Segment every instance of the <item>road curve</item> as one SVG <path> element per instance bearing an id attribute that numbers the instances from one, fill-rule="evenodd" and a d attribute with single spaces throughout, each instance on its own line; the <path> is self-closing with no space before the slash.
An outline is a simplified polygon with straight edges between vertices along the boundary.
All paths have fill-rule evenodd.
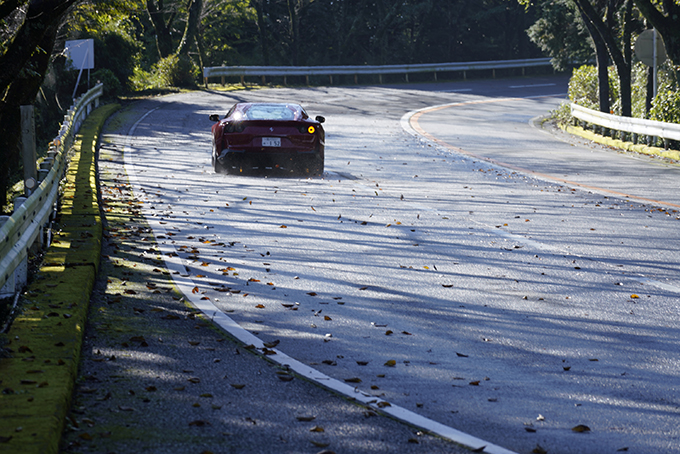
<path id="1" fill-rule="evenodd" d="M 184 94 L 159 99 L 122 141 L 126 151 L 126 166 L 176 282 L 208 316 L 241 333 L 244 344 L 280 341 L 275 351 L 302 374 L 333 379 L 347 391 L 389 412 L 391 408 L 452 429 L 451 437 L 469 435 L 473 448 L 481 440 L 490 452 L 529 452 L 539 445 L 550 452 L 608 452 L 626 448 L 633 452 L 677 452 L 678 428 L 669 415 L 677 414 L 678 367 L 678 299 L 677 214 L 673 209 L 581 188 L 606 186 L 597 176 L 607 179 L 611 191 L 635 185 L 637 195 L 646 198 L 650 167 L 665 176 L 676 171 L 645 161 L 636 162 L 633 173 L 614 152 L 565 144 L 533 128 L 528 120 L 556 106 L 564 89 L 563 77 L 397 87 L 343 87 Z M 327 171 L 323 178 L 246 177 L 215 175 L 210 167 L 208 113 L 225 112 L 232 102 L 240 100 L 295 100 L 327 118 Z M 419 126 L 435 144 L 404 133 L 400 121 L 407 112 L 435 105 L 453 106 L 419 115 Z M 547 175 L 554 175 L 558 166 L 563 179 L 580 183 L 552 182 L 515 170 L 514 166 Z M 578 166 L 597 155 L 595 172 Z M 556 165 L 541 158 L 551 153 L 559 157 Z M 588 426 L 585 434 L 571 428 Z"/>

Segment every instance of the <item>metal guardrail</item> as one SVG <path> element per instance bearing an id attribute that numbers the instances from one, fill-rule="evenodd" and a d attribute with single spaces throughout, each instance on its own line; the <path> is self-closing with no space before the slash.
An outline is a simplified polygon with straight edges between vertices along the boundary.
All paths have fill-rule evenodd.
<path id="1" fill-rule="evenodd" d="M 205 81 L 212 77 L 240 76 L 242 81 L 245 76 L 307 76 L 324 75 L 331 76 L 331 84 L 333 75 L 366 75 L 405 74 L 408 82 L 408 74 L 414 73 L 433 72 L 436 80 L 436 72 L 449 72 L 479 70 L 491 70 L 511 68 L 522 68 L 542 66 L 550 66 L 551 58 L 534 59 L 489 61 L 398 65 L 371 66 L 367 65 L 347 66 L 239 66 L 204 67 L 203 72 Z"/>
<path id="2" fill-rule="evenodd" d="M 571 108 L 572 116 L 585 122 L 597 125 L 602 127 L 642 136 L 648 136 L 680 141 L 680 124 L 667 123 L 650 120 L 617 116 L 589 109 L 572 103 Z"/>
<path id="3" fill-rule="evenodd" d="M 73 140 L 82 123 L 94 107 L 98 107 L 99 99 L 103 93 L 103 84 L 99 84 L 76 100 L 65 116 L 62 126 L 57 136 L 51 143 L 47 158 L 42 162 L 39 174 L 40 184 L 28 198 L 22 199 L 23 203 L 19 207 L 16 200 L 14 213 L 0 227 L 0 297 L 8 297 L 19 291 L 27 282 L 27 259 L 29 250 L 40 236 L 43 228 L 55 210 L 61 180 L 66 168 L 66 155 L 73 144 Z"/>

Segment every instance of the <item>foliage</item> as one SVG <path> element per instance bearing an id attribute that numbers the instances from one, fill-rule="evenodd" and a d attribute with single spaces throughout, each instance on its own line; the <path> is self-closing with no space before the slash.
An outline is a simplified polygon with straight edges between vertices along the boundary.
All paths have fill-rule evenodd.
<path id="1" fill-rule="evenodd" d="M 664 88 L 657 93 L 657 95 L 653 101 L 651 110 L 650 111 L 650 119 L 670 123 L 680 123 L 680 91 L 667 89 Z"/>
<path id="2" fill-rule="evenodd" d="M 599 91 L 598 86 L 597 67 L 590 65 L 584 65 L 574 70 L 569 83 L 568 95 L 571 102 L 590 109 L 599 110 Z M 612 112 L 617 114 L 620 110 L 619 81 L 615 67 L 608 67 L 608 73 L 610 97 L 610 105 L 612 105 Z"/>
<path id="3" fill-rule="evenodd" d="M 548 3 L 542 1 L 537 7 L 538 20 L 527 30 L 528 37 L 545 52 L 552 57 L 553 67 L 558 70 L 564 70 L 575 64 L 585 64 L 592 60 L 593 56 L 592 45 L 587 31 L 579 14 L 571 0 L 556 0 Z"/>
<path id="4" fill-rule="evenodd" d="M 191 86 L 195 84 L 199 69 L 189 58 L 174 54 L 160 60 L 152 67 L 150 71 L 146 71 L 138 66 L 134 68 L 130 81 L 133 89 L 139 91 L 172 87 Z"/>
<path id="5" fill-rule="evenodd" d="M 649 68 L 641 62 L 637 62 L 632 69 L 632 116 L 636 118 L 646 118 L 647 83 L 649 72 Z"/>
<path id="6" fill-rule="evenodd" d="M 104 93 L 105 98 L 114 98 L 118 96 L 121 92 L 122 87 L 120 82 L 116 76 L 111 70 L 107 69 L 100 69 L 92 74 L 93 79 L 99 82 L 103 83 Z"/>
<path id="7" fill-rule="evenodd" d="M 132 1 L 120 0 L 108 1 L 96 0 L 92 2 L 81 3 L 73 12 L 72 19 L 65 26 L 64 31 L 70 39 L 93 39 L 95 52 L 95 64 L 97 69 L 108 69 L 115 75 L 117 80 L 126 88 L 129 78 L 132 74 L 132 70 L 140 57 L 140 46 L 138 38 L 141 29 L 141 25 L 133 15 L 139 11 L 139 5 Z"/>
<path id="8" fill-rule="evenodd" d="M 649 113 L 649 119 L 672 123 L 680 123 L 680 93 L 678 81 L 675 79 L 676 73 L 672 65 L 668 63 L 661 67 L 658 73 L 658 91 L 656 96 L 652 102 L 652 106 Z"/>

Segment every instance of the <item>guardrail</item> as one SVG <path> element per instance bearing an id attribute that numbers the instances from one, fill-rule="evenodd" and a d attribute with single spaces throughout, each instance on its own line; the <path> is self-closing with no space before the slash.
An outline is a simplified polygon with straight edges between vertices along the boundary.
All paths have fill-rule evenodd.
<path id="1" fill-rule="evenodd" d="M 633 141 L 637 142 L 637 136 L 643 136 L 656 137 L 668 140 L 673 140 L 680 141 L 680 124 L 666 123 L 657 121 L 626 117 L 622 117 L 601 112 L 590 109 L 571 103 L 571 110 L 572 116 L 584 122 L 593 124 L 601 127 L 633 134 Z"/>
<path id="2" fill-rule="evenodd" d="M 59 185 L 66 168 L 67 154 L 82 123 L 94 107 L 98 107 L 99 99 L 103 93 L 103 84 L 99 84 L 76 100 L 65 116 L 62 126 L 57 136 L 51 143 L 47 156 L 40 165 L 38 173 L 40 184 L 28 198 L 20 197 L 15 200 L 15 208 L 12 216 L 0 218 L 0 223 L 4 222 L 0 229 L 0 297 L 4 298 L 13 295 L 22 289 L 27 280 L 27 262 L 28 252 L 38 238 L 42 242 L 42 230 L 54 212 L 59 191 Z"/>
<path id="3" fill-rule="evenodd" d="M 466 62 L 374 66 L 365 65 L 349 66 L 237 66 L 206 67 L 203 70 L 204 80 L 207 86 L 208 79 L 214 77 L 239 76 L 243 84 L 245 76 L 261 76 L 264 82 L 266 76 L 294 76 L 305 76 L 309 85 L 309 76 L 328 75 L 332 84 L 332 75 L 354 75 L 356 84 L 358 75 L 379 75 L 382 84 L 382 75 L 391 74 L 405 74 L 408 83 L 408 74 L 432 72 L 436 81 L 438 72 L 464 72 L 474 70 L 492 70 L 495 76 L 495 69 L 523 68 L 551 65 L 551 58 Z"/>

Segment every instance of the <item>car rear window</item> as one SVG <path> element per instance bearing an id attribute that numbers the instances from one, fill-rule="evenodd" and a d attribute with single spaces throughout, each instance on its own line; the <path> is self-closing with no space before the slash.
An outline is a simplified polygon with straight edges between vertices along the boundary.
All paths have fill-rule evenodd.
<path id="1" fill-rule="evenodd" d="M 300 115 L 299 110 L 294 106 L 282 104 L 260 104 L 251 106 L 244 112 L 246 120 L 294 120 L 298 119 Z"/>

